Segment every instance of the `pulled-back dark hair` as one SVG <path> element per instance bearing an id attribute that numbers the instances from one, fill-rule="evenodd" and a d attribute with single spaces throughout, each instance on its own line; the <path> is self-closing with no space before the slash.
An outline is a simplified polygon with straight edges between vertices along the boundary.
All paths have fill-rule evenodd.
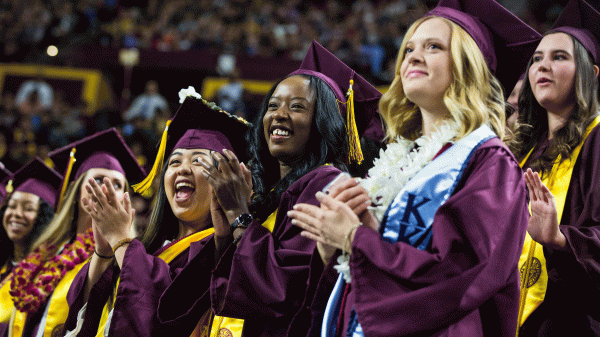
<path id="1" fill-rule="evenodd" d="M 268 104 L 274 91 L 281 81 L 273 86 L 263 101 L 254 128 L 249 134 L 249 152 L 251 160 L 249 164 L 252 173 L 253 187 L 254 192 L 250 209 L 256 219 L 263 221 L 277 208 L 283 192 L 293 183 L 307 173 L 324 164 L 331 164 L 346 171 L 345 162 L 348 151 L 348 143 L 344 121 L 340 113 L 337 101 L 333 92 L 325 82 L 318 77 L 306 75 L 297 75 L 309 79 L 311 87 L 315 94 L 315 102 L 311 133 L 302 158 L 291 163 L 291 172 L 284 177 L 280 178 L 280 169 L 278 160 L 271 155 L 264 135 L 263 124 L 263 119 L 268 109 Z"/>
<path id="2" fill-rule="evenodd" d="M 576 39 L 569 35 L 573 41 L 574 49 L 574 57 L 576 68 L 574 86 L 575 84 L 575 108 L 566 124 L 556 132 L 548 147 L 544 152 L 541 157 L 532 162 L 530 166 L 532 170 L 537 171 L 544 175 L 549 173 L 560 154 L 562 160 L 570 158 L 573 151 L 581 142 L 588 126 L 598 114 L 598 80 L 595 74 L 593 60 L 581 43 Z M 533 56 L 529 62 L 519 98 L 519 115 L 515 146 L 511 147 L 517 159 L 522 160 L 548 132 L 548 121 L 547 112 L 538 102 L 534 96 L 528 74 L 533 61 Z M 549 31 L 545 35 L 556 33 L 558 31 Z"/>
<path id="3" fill-rule="evenodd" d="M 140 240 L 144 245 L 148 253 L 153 253 L 162 247 L 164 240 L 173 240 L 179 235 L 179 220 L 173 212 L 167 198 L 164 186 L 164 179 L 166 171 L 168 167 L 169 156 L 165 160 L 160 177 L 158 190 L 155 198 L 152 204 L 152 211 L 150 215 L 149 223 L 144 232 L 141 236 Z M 218 168 L 218 163 L 213 157 L 213 165 Z"/>
<path id="4" fill-rule="evenodd" d="M 27 252 L 30 253 L 31 245 L 42 232 L 46 226 L 52 219 L 54 215 L 54 209 L 45 201 L 40 199 L 38 210 L 32 231 L 27 238 Z M 3 226 L 0 232 L 0 266 L 4 264 L 13 255 L 14 245 L 10 239 L 9 239 Z M 0 208 L 0 220 L 2 222 L 9 202 L 5 202 Z"/>
<path id="5" fill-rule="evenodd" d="M 168 202 L 164 186 L 164 177 L 168 165 L 163 165 L 162 171 L 160 177 L 158 190 L 155 198 L 152 203 L 152 210 L 148 225 L 142 235 L 140 240 L 146 248 L 147 252 L 151 254 L 156 251 L 162 246 L 162 242 L 167 238 L 172 239 L 176 237 L 179 229 L 179 221 L 173 212 Z M 167 157 L 164 161 L 168 161 Z"/>

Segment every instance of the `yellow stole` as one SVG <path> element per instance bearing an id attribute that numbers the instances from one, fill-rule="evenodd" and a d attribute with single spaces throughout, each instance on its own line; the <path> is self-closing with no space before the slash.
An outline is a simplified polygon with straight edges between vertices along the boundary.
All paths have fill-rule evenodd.
<path id="1" fill-rule="evenodd" d="M 176 242 L 161 252 L 158 257 L 168 264 L 177 257 L 190 246 L 191 243 L 201 240 L 214 233 L 214 228 L 210 228 L 190 235 Z M 110 312 L 114 306 L 115 301 L 117 296 L 117 292 L 120 281 L 119 277 L 116 285 L 112 303 L 106 303 L 103 309 L 102 315 L 98 326 L 97 337 L 103 337 L 106 325 Z"/>
<path id="2" fill-rule="evenodd" d="M 239 337 L 242 335 L 243 327 L 243 320 L 241 319 L 232 318 L 220 316 L 215 316 L 212 323 L 211 328 L 210 337 L 228 336 L 235 337 Z M 277 214 L 277 209 L 262 223 L 262 226 L 266 228 L 271 232 L 273 232 L 275 225 L 275 221 Z"/>
<path id="3" fill-rule="evenodd" d="M 46 306 L 40 308 L 40 310 L 48 310 L 46 317 L 46 321 L 45 326 L 40 326 L 39 329 L 44 329 L 43 337 L 51 337 L 61 332 L 69 312 L 69 306 L 66 298 L 70 287 L 75 277 L 79 271 L 89 260 L 89 258 L 75 266 L 72 270 L 68 271 L 55 288 Z M 23 332 L 27 318 L 27 314 L 17 310 L 13 310 L 14 314 L 12 318 L 12 322 L 9 333 L 9 337 L 21 337 Z"/>
<path id="4" fill-rule="evenodd" d="M 9 293 L 10 287 L 12 280 L 12 273 L 7 275 L 5 279 L 0 288 L 0 323 L 4 323 L 8 324 L 13 310 L 14 308 L 14 304 L 11 297 Z M 8 264 L 12 262 L 8 261 L 1 269 L 0 274 L 4 274 L 8 268 Z"/>
<path id="5" fill-rule="evenodd" d="M 543 252 L 543 247 L 532 240 L 527 232 L 522 253 L 519 262 L 519 269 L 521 278 L 520 305 L 519 306 L 518 327 L 520 327 L 535 309 L 543 302 L 547 288 L 548 278 L 546 267 L 546 261 Z M 574 149 L 570 158 L 561 162 L 560 154 L 554 164 L 549 174 L 548 174 L 541 180 L 549 189 L 553 195 L 556 203 L 557 213 L 559 221 L 562 217 L 567 194 L 573 171 L 577 158 L 585 140 L 594 127 L 600 122 L 600 117 L 596 117 L 588 127 L 580 144 Z M 533 151 L 533 148 L 528 155 L 524 158 L 520 164 L 522 168 Z"/>

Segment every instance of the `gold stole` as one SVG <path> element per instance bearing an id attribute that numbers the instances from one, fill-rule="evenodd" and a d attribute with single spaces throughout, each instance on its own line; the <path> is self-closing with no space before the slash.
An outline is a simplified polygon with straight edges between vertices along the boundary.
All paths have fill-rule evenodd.
<path id="1" fill-rule="evenodd" d="M 536 308 L 543 302 L 547 288 L 548 278 L 546 267 L 546 261 L 543 252 L 543 247 L 532 240 L 528 233 L 526 234 L 523 250 L 519 262 L 519 269 L 521 277 L 520 303 L 519 308 L 518 323 L 518 327 L 522 326 L 525 321 Z M 560 154 L 549 173 L 541 180 L 553 194 L 556 204 L 558 220 L 561 221 L 567 194 L 573 171 L 577 158 L 585 140 L 594 127 L 600 122 L 600 117 L 596 117 L 588 127 L 580 144 L 574 149 L 570 158 L 565 160 L 561 164 L 561 159 Z M 522 168 L 525 163 L 533 151 L 533 148 L 528 155 L 523 159 L 520 165 Z"/>
<path id="2" fill-rule="evenodd" d="M 220 316 L 215 316 L 212 323 L 210 337 L 227 336 L 235 337 L 239 337 L 242 335 L 243 327 L 243 320 L 241 319 L 232 318 Z M 277 209 L 262 223 L 262 226 L 266 228 L 271 232 L 273 232 L 275 226 L 275 222 L 277 214 Z"/>
<path id="3" fill-rule="evenodd" d="M 214 233 L 214 228 L 210 228 L 190 235 L 174 243 L 159 254 L 158 257 L 168 264 L 171 262 L 190 246 L 191 243 L 201 240 Z M 112 303 L 106 303 L 103 309 L 96 337 L 103 337 L 109 314 L 113 307 L 117 296 L 117 292 L 120 281 L 120 277 L 117 281 L 114 292 Z"/>
<path id="4" fill-rule="evenodd" d="M 50 295 L 48 304 L 39 308 L 39 310 L 44 310 L 48 307 L 45 326 L 41 326 L 37 329 L 44 329 L 43 337 L 50 337 L 62 331 L 65 322 L 68 316 L 69 310 L 67 299 L 67 295 L 70 287 L 79 270 L 89 261 L 89 258 L 75 266 L 72 270 L 68 271 L 55 288 L 52 294 Z M 23 332 L 27 318 L 27 314 L 17 310 L 13 310 L 14 314 L 11 320 L 12 323 L 9 327 L 9 337 L 21 337 Z"/>
<path id="5" fill-rule="evenodd" d="M 14 308 L 14 303 L 9 293 L 10 287 L 12 280 L 12 273 L 7 275 L 0 288 L 0 323 L 4 323 L 8 324 L 12 313 Z M 0 274 L 4 274 L 8 268 L 8 264 L 12 262 L 8 261 L 0 270 Z"/>

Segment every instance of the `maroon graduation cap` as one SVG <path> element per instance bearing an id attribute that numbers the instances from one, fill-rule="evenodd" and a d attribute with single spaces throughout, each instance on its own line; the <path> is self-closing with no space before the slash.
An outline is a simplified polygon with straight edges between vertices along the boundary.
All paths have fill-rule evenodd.
<path id="1" fill-rule="evenodd" d="M 482 53 L 490 70 L 504 87 L 504 95 L 508 96 L 522 74 L 541 39 L 540 34 L 494 0 L 440 0 L 437 7 L 430 11 L 428 15 L 441 17 L 451 20 L 463 28 L 475 41 Z"/>
<path id="2" fill-rule="evenodd" d="M 251 124 L 244 119 L 231 114 L 223 110 L 215 104 L 198 97 L 187 96 L 172 119 L 168 121 L 160 143 L 158 153 L 151 171 L 143 181 L 133 186 L 135 191 L 147 197 L 150 188 L 155 177 L 161 172 L 164 158 L 172 153 L 174 149 L 207 149 L 223 154 L 224 149 L 232 150 L 241 162 L 248 161 L 246 136 Z"/>
<path id="3" fill-rule="evenodd" d="M 49 167 L 39 158 L 35 158 L 10 176 L 8 185 L 12 187 L 13 191 L 10 193 L 13 193 L 17 191 L 31 193 L 36 195 L 49 204 L 53 208 L 55 208 L 57 196 L 62 182 L 63 177 L 57 172 Z"/>
<path id="4" fill-rule="evenodd" d="M 362 161 L 362 153 L 360 149 L 360 137 L 368 137 L 379 142 L 383 140 L 383 132 L 378 110 L 378 103 L 382 94 L 366 80 L 316 41 L 313 41 L 299 69 L 291 73 L 287 77 L 302 74 L 315 76 L 323 80 L 333 91 L 339 103 L 340 111 L 345 117 L 349 136 L 350 158 L 358 162 Z"/>
<path id="5" fill-rule="evenodd" d="M 588 3 L 582 0 L 571 0 L 566 6 L 552 28 L 553 31 L 558 31 L 566 33 L 577 39 L 591 55 L 595 64 L 600 64 L 600 45 L 599 41 L 600 35 L 600 13 Z"/>
<path id="6" fill-rule="evenodd" d="M 59 172 L 64 172 L 64 182 L 62 187 L 60 199 L 61 201 L 69 181 L 77 180 L 84 173 L 88 170 L 94 168 L 103 168 L 120 172 L 125 176 L 128 181 L 140 181 L 145 177 L 145 172 L 121 136 L 114 127 L 92 135 L 49 153 L 49 157 L 51 158 Z"/>

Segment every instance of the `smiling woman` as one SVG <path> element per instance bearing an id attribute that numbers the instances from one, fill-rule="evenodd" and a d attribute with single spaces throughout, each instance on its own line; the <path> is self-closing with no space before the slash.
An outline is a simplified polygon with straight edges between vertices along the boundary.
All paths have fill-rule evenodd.
<path id="1" fill-rule="evenodd" d="M 67 292 L 74 278 L 91 256 L 92 263 L 97 263 L 100 255 L 107 255 L 106 251 L 98 248 L 94 254 L 95 243 L 91 232 L 96 230 L 91 218 L 84 209 L 85 201 L 89 196 L 89 182 L 99 180 L 110 181 L 119 185 L 116 194 L 127 200 L 128 179 L 134 180 L 141 179 L 145 174 L 115 128 L 95 134 L 56 150 L 49 154 L 58 170 L 66 173 L 62 183 L 63 197 L 59 199 L 56 214 L 46 228 L 32 244 L 32 252 L 16 267 L 15 272 L 22 276 L 12 281 L 10 294 L 17 310 L 12 313 L 9 333 L 13 336 L 30 336 L 58 334 L 62 331 L 68 312 Z M 95 235 L 97 245 L 102 240 L 101 236 Z"/>
<path id="2" fill-rule="evenodd" d="M 521 289 L 520 336 L 562 336 L 566 335 L 589 336 L 597 334 L 600 323 L 595 305 L 600 299 L 600 268 L 599 261 L 600 235 L 600 166 L 597 156 L 600 151 L 600 113 L 598 100 L 600 53 L 600 13 L 583 0 L 572 0 L 567 5 L 551 30 L 546 33 L 530 61 L 519 100 L 519 122 L 522 126 L 517 133 L 519 144 L 514 153 L 526 171 L 526 179 L 530 190 L 532 216 L 520 263 L 525 286 Z"/>
<path id="3" fill-rule="evenodd" d="M 104 265 L 90 265 L 86 280 L 86 272 L 80 272 L 69 292 L 71 307 L 65 329 L 69 331 L 67 336 L 85 335 L 144 336 L 168 336 L 173 334 L 173 325 L 160 323 L 157 312 L 160 295 L 188 262 L 188 256 L 200 255 L 207 258 L 201 266 L 201 271 L 196 270 L 193 287 L 198 291 L 208 292 L 210 276 L 222 234 L 213 220 L 219 209 L 211 207 L 215 204 L 213 193 L 205 175 L 204 161 L 212 162 L 211 155 L 218 153 L 227 156 L 234 152 L 243 159 L 245 151 L 244 136 L 250 124 L 197 97 L 192 88 L 181 92 L 191 92 L 193 97 L 180 92 L 182 103 L 176 114 L 168 124 L 168 136 L 163 137 L 153 170 L 145 181 L 152 181 L 156 177 L 160 178 L 149 226 L 140 239 L 132 239 L 131 230 L 130 206 L 112 202 L 118 198 L 106 177 L 103 181 L 109 188 L 100 188 L 99 184 L 92 181 L 91 199 L 84 205 L 106 242 L 104 245 L 113 252 L 117 263 L 112 267 Z M 212 314 L 206 305 L 199 315 L 177 321 L 177 333 L 189 328 L 188 336 L 198 324 L 198 329 L 209 329 Z M 148 185 L 143 183 L 133 187 L 143 194 Z M 248 173 L 247 185 L 251 186 L 249 173 L 242 164 L 237 168 Z M 184 295 L 176 299 L 183 302 L 190 298 Z M 92 273 L 100 275 L 97 279 L 89 279 Z"/>
<path id="4" fill-rule="evenodd" d="M 356 119 L 356 132 L 358 136 L 366 132 L 369 122 L 380 128 L 376 104 L 380 93 L 361 77 L 314 41 L 300 68 L 276 84 L 265 97 L 258 121 L 251 132 L 249 141 L 253 189 L 252 201 L 248 204 L 248 190 L 234 183 L 243 179 L 242 171 L 236 169 L 237 158 L 227 155 L 214 155 L 218 168 L 205 162 L 206 176 L 214 191 L 221 212 L 219 225 L 213 220 L 215 230 L 227 235 L 220 242 L 226 242 L 211 276 L 210 293 L 195 286 L 202 266 L 209 257 L 202 254 L 195 256 L 163 294 L 159 308 L 159 316 L 163 321 L 178 322 L 187 317 L 199 318 L 204 311 L 203 305 L 209 300 L 215 315 L 210 330 L 211 336 L 271 336 L 302 335 L 309 332 L 316 333 L 319 329 L 324 303 L 315 299 L 315 290 L 318 283 L 333 284 L 320 278 L 324 267 L 315 243 L 301 236 L 298 228 L 292 225 L 287 213 L 295 203 L 302 202 L 316 204 L 315 192 L 323 189 L 344 169 L 350 153 L 344 118 L 339 113 L 355 103 Z M 191 330 L 180 330 L 181 324 L 177 328 L 186 336 Z M 345 121 L 355 121 L 353 116 Z M 343 93 L 350 92 L 350 99 Z"/>
<path id="5" fill-rule="evenodd" d="M 1 326 L 8 323 L 14 307 L 9 291 L 14 273 L 13 272 L 15 266 L 30 253 L 32 244 L 44 230 L 54 214 L 55 200 L 63 177 L 45 165 L 40 159 L 36 158 L 9 177 L 10 185 L 14 190 L 9 194 L 7 202 L 0 209 L 0 218 L 2 222 L 2 229 L 0 229 L 0 335 L 4 335 Z"/>
<path id="6" fill-rule="evenodd" d="M 334 193 L 316 195 L 322 205 L 298 204 L 287 214 L 305 231 L 301 234 L 327 246 L 345 251 L 334 268 L 341 273 L 327 304 L 321 336 L 514 336 L 519 305 L 519 271 L 517 267 L 528 218 L 526 187 L 518 164 L 500 139 L 504 133 L 504 100 L 502 87 L 512 88 L 516 82 L 528 56 L 524 52 L 532 53 L 541 36 L 494 0 L 441 0 L 436 8 L 409 27 L 398 53 L 395 78 L 379 105 L 382 116 L 386 122 L 388 146 L 362 182 L 341 183 Z M 352 206 L 365 197 L 371 201 L 373 213 Z"/>

